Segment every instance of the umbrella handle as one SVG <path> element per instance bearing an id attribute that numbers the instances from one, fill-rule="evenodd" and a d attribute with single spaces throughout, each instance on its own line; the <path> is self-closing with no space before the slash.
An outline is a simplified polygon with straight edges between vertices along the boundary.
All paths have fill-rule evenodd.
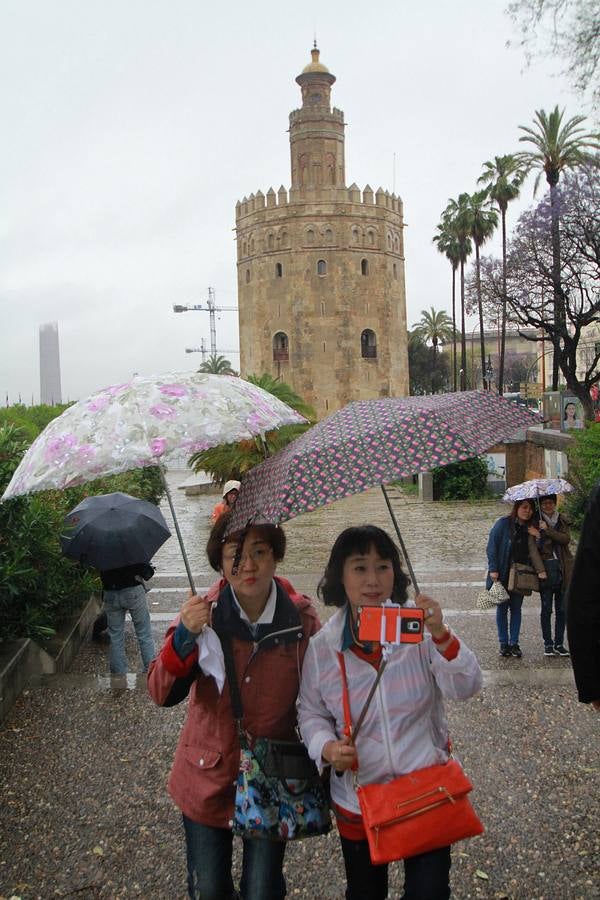
<path id="1" fill-rule="evenodd" d="M 196 594 L 195 586 L 188 558 L 177 518 L 172 500 L 171 494 L 166 480 L 164 468 L 159 466 L 160 477 L 166 494 L 180 547 L 192 594 Z"/>
<path id="2" fill-rule="evenodd" d="M 404 558 L 406 562 L 414 589 L 417 596 L 420 593 L 416 577 L 413 569 L 402 537 L 400 531 L 398 523 L 394 513 L 384 484 L 381 484 L 380 486 L 384 496 L 396 533 Z"/>

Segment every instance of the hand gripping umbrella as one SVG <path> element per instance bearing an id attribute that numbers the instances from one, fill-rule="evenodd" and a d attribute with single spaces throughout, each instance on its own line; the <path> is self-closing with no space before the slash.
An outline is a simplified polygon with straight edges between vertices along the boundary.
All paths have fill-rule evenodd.
<path id="1" fill-rule="evenodd" d="M 499 396 L 482 390 L 420 397 L 389 398 L 351 403 L 314 426 L 273 456 L 252 469 L 243 479 L 229 527 L 230 532 L 241 528 L 254 517 L 278 523 L 377 485 L 381 486 L 416 592 L 418 587 L 385 487 L 391 481 L 476 456 L 498 443 L 511 438 L 521 429 L 537 424 L 540 416 Z"/>
<path id="2" fill-rule="evenodd" d="M 184 452 L 189 454 L 218 445 L 256 437 L 287 424 L 304 423 L 305 419 L 281 401 L 257 386 L 238 377 L 197 373 L 149 377 L 134 377 L 129 382 L 113 386 L 73 405 L 49 424 L 28 449 L 2 497 L 3 501 L 19 495 L 46 489 L 62 489 L 107 475 L 147 466 L 159 466 L 191 588 L 195 592 L 192 574 L 162 466 L 172 454 Z"/>
<path id="3" fill-rule="evenodd" d="M 148 562 L 171 535 L 160 509 L 154 504 L 121 492 L 107 494 L 87 497 L 66 516 L 63 524 L 64 532 L 60 537 L 61 546 L 65 556 L 102 571 Z"/>

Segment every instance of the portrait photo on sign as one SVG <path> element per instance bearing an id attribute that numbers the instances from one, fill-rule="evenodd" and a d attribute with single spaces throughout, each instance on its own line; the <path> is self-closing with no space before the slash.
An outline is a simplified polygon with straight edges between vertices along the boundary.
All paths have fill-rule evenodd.
<path id="1" fill-rule="evenodd" d="M 584 418 L 582 405 L 580 400 L 574 396 L 570 395 L 563 395 L 561 398 L 561 430 L 566 431 L 572 429 L 582 429 L 584 426 Z"/>

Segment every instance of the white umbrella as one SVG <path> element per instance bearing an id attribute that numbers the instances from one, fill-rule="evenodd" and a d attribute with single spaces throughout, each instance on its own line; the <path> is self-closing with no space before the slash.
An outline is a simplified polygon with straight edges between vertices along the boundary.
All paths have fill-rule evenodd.
<path id="1" fill-rule="evenodd" d="M 49 424 L 28 449 L 5 491 L 2 500 L 45 489 L 61 489 L 134 468 L 159 465 L 191 586 L 195 590 L 191 572 L 161 464 L 173 454 L 184 452 L 189 454 L 215 446 L 261 436 L 284 425 L 305 423 L 305 419 L 280 400 L 261 388 L 238 377 L 200 373 L 186 373 L 147 377 L 134 376 L 129 382 L 109 387 L 71 406 Z"/>

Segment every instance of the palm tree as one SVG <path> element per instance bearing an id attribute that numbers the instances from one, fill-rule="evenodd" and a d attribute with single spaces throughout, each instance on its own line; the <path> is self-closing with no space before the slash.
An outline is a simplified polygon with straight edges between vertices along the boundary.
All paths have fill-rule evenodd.
<path id="1" fill-rule="evenodd" d="M 228 359 L 221 355 L 212 352 L 207 359 L 203 361 L 197 372 L 221 375 L 237 375 L 238 373 L 233 370 L 231 363 Z"/>
<path id="2" fill-rule="evenodd" d="M 484 170 L 477 183 L 486 184 L 490 199 L 497 203 L 501 214 L 502 236 L 502 289 L 501 312 L 501 332 L 498 389 L 499 394 L 503 395 L 506 331 L 507 295 L 506 297 L 507 263 L 506 216 L 508 203 L 517 198 L 525 176 L 525 170 L 523 166 L 514 155 L 495 156 L 493 161 L 486 161 L 483 165 Z"/>
<path id="3" fill-rule="evenodd" d="M 465 203 L 465 218 L 469 233 L 475 246 L 476 280 L 480 338 L 481 367 L 483 387 L 486 391 L 490 386 L 486 378 L 485 339 L 484 334 L 483 312 L 480 271 L 480 249 L 484 242 L 492 235 L 498 224 L 498 216 L 495 210 L 491 209 L 487 191 L 483 190 L 467 196 Z"/>
<path id="4" fill-rule="evenodd" d="M 435 393 L 435 378 L 437 370 L 437 363 L 438 345 L 452 341 L 454 331 L 452 323 L 448 315 L 444 310 L 436 311 L 432 305 L 429 312 L 425 310 L 421 311 L 421 319 L 413 329 L 413 334 L 418 337 L 425 343 L 431 343 L 433 350 L 433 363 L 431 377 L 431 383 L 432 393 Z"/>
<path id="5" fill-rule="evenodd" d="M 468 210 L 469 194 L 463 193 L 456 200 L 450 199 L 442 215 L 442 224 L 456 239 L 458 249 L 460 273 L 461 326 L 461 356 L 460 379 L 460 390 L 464 391 L 466 387 L 466 373 L 467 365 L 466 342 L 465 309 L 465 287 L 464 268 L 466 261 L 472 250 L 468 220 Z"/>
<path id="6" fill-rule="evenodd" d="M 460 261 L 460 250 L 458 240 L 449 227 L 447 222 L 442 221 L 437 227 L 437 234 L 433 237 L 433 241 L 437 244 L 438 251 L 444 254 L 451 264 L 452 270 L 452 323 L 453 339 L 452 343 L 453 349 L 452 359 L 453 377 L 453 391 L 457 391 L 456 341 L 456 273 L 458 269 Z"/>
<path id="7" fill-rule="evenodd" d="M 518 153 L 517 158 L 529 169 L 540 169 L 534 188 L 535 193 L 543 171 L 550 188 L 552 252 L 553 263 L 552 267 L 554 326 L 552 331 L 553 359 L 552 391 L 558 390 L 558 379 L 560 356 L 560 332 L 565 330 L 565 300 L 561 284 L 560 229 L 560 216 L 558 184 L 561 173 L 565 170 L 578 167 L 589 160 L 591 151 L 598 151 L 600 147 L 600 135 L 586 131 L 581 126 L 586 118 L 580 115 L 563 122 L 565 110 L 560 111 L 558 105 L 548 114 L 543 110 L 536 111 L 533 126 L 518 126 L 524 133 L 518 140 L 532 144 L 534 149 Z"/>

